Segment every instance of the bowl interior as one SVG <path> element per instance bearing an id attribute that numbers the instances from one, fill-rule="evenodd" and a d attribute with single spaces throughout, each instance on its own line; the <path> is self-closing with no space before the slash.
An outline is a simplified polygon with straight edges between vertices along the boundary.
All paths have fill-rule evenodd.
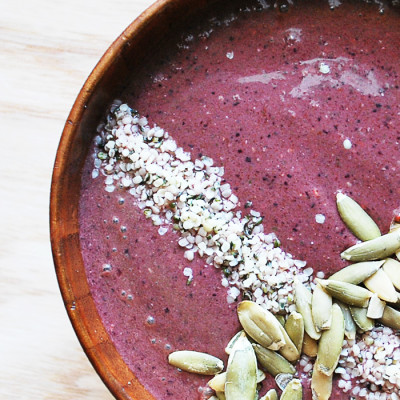
<path id="1" fill-rule="evenodd" d="M 83 348 L 97 371 L 116 398 L 123 399 L 149 400 L 153 398 L 129 367 L 111 339 L 94 301 L 82 256 L 81 229 L 79 218 L 79 205 L 82 193 L 82 172 L 99 123 L 103 120 L 112 101 L 117 98 L 131 99 L 135 97 L 137 86 L 141 84 L 140 79 L 153 69 L 155 60 L 167 60 L 171 46 L 182 40 L 182 33 L 190 31 L 197 22 L 223 12 L 224 16 L 240 5 L 263 5 L 264 1 L 252 2 L 237 0 L 228 3 L 216 0 L 160 0 L 147 10 L 123 32 L 111 46 L 90 75 L 78 96 L 65 125 L 54 166 L 50 206 L 52 250 L 59 283 L 67 311 Z M 302 109 L 292 111 L 292 116 L 285 115 L 285 124 L 300 132 L 309 117 L 293 118 L 293 113 L 299 115 Z M 258 178 L 262 185 L 273 185 L 276 177 L 265 174 Z M 199 130 L 206 129 L 210 121 L 203 121 L 201 117 L 193 115 Z M 255 157 L 242 154 L 240 149 L 240 154 L 243 170 Z M 274 117 L 266 106 L 261 113 L 267 125 Z M 319 11 L 322 2 L 304 1 L 305 7 L 313 7 Z M 289 221 L 291 210 L 287 208 L 280 209 L 280 216 Z M 338 30 L 342 24 L 335 20 L 327 29 Z M 255 104 L 259 104 L 259 94 L 263 89 L 256 89 L 253 94 Z M 367 92 L 370 102 L 376 103 L 376 92 Z M 232 143 L 239 140 L 235 134 L 222 139 Z M 202 71 L 193 57 L 193 68 L 207 76 L 207 71 Z M 227 38 L 226 57 L 234 57 Z M 283 23 L 283 18 L 278 14 L 274 21 L 276 27 Z M 298 63 L 298 67 L 313 69 L 308 66 L 316 62 Z M 290 40 L 296 44 L 296 29 L 290 32 Z M 350 84 L 362 86 L 365 81 L 353 79 Z M 351 3 L 360 10 L 360 2 L 354 1 L 343 6 L 344 10 Z M 234 100 L 232 108 L 238 110 L 243 106 Z M 255 198 L 261 203 L 264 195 L 260 192 Z M 234 171 L 235 165 L 226 161 L 227 167 Z M 310 26 L 314 27 L 313 16 L 309 13 Z M 215 109 L 225 106 L 215 100 Z M 283 14 L 287 3 L 279 3 Z M 349 96 L 358 96 L 357 90 L 353 90 Z M 379 16 L 377 12 L 370 21 L 378 20 Z M 252 177 L 245 174 L 248 186 Z M 329 135 L 328 146 L 336 145 L 331 140 Z M 342 237 L 333 244 L 342 245 Z M 383 178 L 380 184 L 384 189 L 386 182 Z M 314 156 L 311 151 L 308 154 L 310 161 Z M 355 113 L 362 112 L 355 108 L 350 111 Z M 242 123 L 239 115 L 237 119 L 238 126 Z M 289 174 L 285 174 L 285 180 L 290 179 Z M 283 79 L 278 75 L 274 75 L 277 80 Z M 374 36 L 372 24 L 370 36 Z M 202 106 L 202 98 L 196 100 Z M 268 43 L 264 43 L 264 49 L 268 48 Z M 259 150 L 255 142 L 255 153 Z M 282 182 L 282 188 L 288 182 Z M 357 19 L 353 12 L 352 19 Z M 241 54 L 234 54 L 239 59 Z M 186 115 L 187 121 L 192 116 Z M 287 142 L 292 145 L 290 137 Z M 397 195 L 393 192 L 392 199 Z M 393 18 L 387 23 L 393 23 Z M 369 182 L 366 177 L 363 182 Z M 365 187 L 361 192 L 366 193 Z M 392 26 L 389 31 L 395 30 Z"/>

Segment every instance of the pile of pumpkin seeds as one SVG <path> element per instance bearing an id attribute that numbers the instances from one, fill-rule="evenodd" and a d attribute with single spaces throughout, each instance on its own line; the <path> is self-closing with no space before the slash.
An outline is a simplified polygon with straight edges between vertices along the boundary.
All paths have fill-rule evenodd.
<path id="1" fill-rule="evenodd" d="M 337 198 L 338 210 L 343 220 L 361 242 L 344 251 L 341 255 L 343 259 L 354 262 L 331 276 L 326 280 L 317 280 L 317 286 L 321 286 L 325 292 L 341 303 L 346 319 L 347 337 L 355 339 L 355 329 L 363 332 L 371 330 L 375 325 L 376 321 L 395 330 L 400 330 L 400 312 L 396 310 L 400 304 L 400 293 L 395 290 L 400 288 L 400 222 L 397 217 L 393 219 L 388 233 L 382 235 L 378 227 L 369 215 L 353 199 L 339 192 Z M 351 329 L 350 315 L 355 323 L 355 327 Z"/>
<path id="2" fill-rule="evenodd" d="M 353 263 L 326 279 L 315 279 L 315 285 L 312 291 L 299 280 L 295 280 L 295 310 L 285 317 L 273 314 L 253 301 L 242 301 L 238 306 L 238 317 L 243 329 L 231 339 L 225 350 L 229 356 L 225 373 L 223 361 L 208 354 L 189 351 L 178 351 L 170 354 L 169 363 L 183 370 L 208 375 L 215 375 L 207 384 L 215 393 L 209 400 L 255 400 L 259 398 L 258 385 L 265 377 L 265 373 L 271 374 L 282 391 L 280 398 L 286 400 L 302 399 L 302 385 L 294 366 L 302 354 L 312 358 L 316 357 L 312 373 L 311 384 L 313 399 L 326 400 L 331 396 L 333 375 L 338 364 L 344 340 L 355 340 L 356 334 L 371 331 L 377 323 L 400 331 L 400 313 L 397 309 L 400 303 L 400 272 L 400 219 L 395 217 L 387 234 L 382 235 L 377 225 L 358 203 L 342 193 L 337 194 L 337 205 L 340 216 L 347 226 L 361 242 L 344 251 L 340 256 Z M 278 392 L 272 388 L 259 400 L 278 399 Z"/>
<path id="3" fill-rule="evenodd" d="M 215 393 L 209 400 L 255 400 L 259 399 L 258 390 L 258 384 L 263 381 L 268 373 L 274 376 L 279 387 L 283 390 L 280 399 L 287 400 L 301 400 L 303 391 L 301 381 L 295 377 L 296 371 L 294 365 L 300 357 L 303 341 L 304 328 L 301 314 L 294 312 L 288 317 L 285 323 L 263 307 L 252 301 L 247 300 L 240 302 L 237 309 L 239 320 L 243 329 L 236 334 L 226 346 L 225 351 L 229 356 L 225 372 L 223 361 L 209 354 L 192 351 L 177 351 L 169 354 L 169 363 L 185 371 L 208 375 L 215 375 L 207 384 Z M 278 400 L 278 394 L 275 389 L 271 389 L 259 400 Z"/>

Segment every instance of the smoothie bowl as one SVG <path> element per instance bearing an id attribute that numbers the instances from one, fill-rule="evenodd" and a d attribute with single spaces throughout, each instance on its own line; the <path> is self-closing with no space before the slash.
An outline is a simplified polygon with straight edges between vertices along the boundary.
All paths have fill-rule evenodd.
<path id="1" fill-rule="evenodd" d="M 51 240 L 57 275 L 66 308 L 83 348 L 106 385 L 118 399 L 255 399 L 284 398 L 399 399 L 400 393 L 399 281 L 400 207 L 400 15 L 395 4 L 371 4 L 361 1 L 331 2 L 205 1 L 160 1 L 145 12 L 112 45 L 91 74 L 78 97 L 65 126 L 54 167 L 51 198 Z"/>

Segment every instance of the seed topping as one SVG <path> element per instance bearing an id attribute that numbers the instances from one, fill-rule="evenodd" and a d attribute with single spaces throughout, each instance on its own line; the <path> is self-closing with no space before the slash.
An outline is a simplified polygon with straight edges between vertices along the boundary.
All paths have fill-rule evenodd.
<path id="1" fill-rule="evenodd" d="M 347 226 L 360 240 L 365 241 L 377 238 L 381 235 L 379 228 L 373 220 L 355 200 L 344 194 L 339 192 L 337 195 L 337 206 L 340 216 Z"/>
<path id="2" fill-rule="evenodd" d="M 168 360 L 170 364 L 181 369 L 185 371 L 199 374 L 204 375 L 213 375 L 218 373 L 222 371 L 224 367 L 223 361 L 209 354 L 195 351 L 182 350 L 184 351 L 177 351 L 169 354 Z"/>
<path id="3" fill-rule="evenodd" d="M 227 290 L 227 302 L 232 303 L 245 291 L 252 299 L 274 313 L 294 311 L 293 280 L 296 275 L 304 282 L 309 282 L 309 275 L 302 273 L 305 261 L 295 260 L 281 249 L 279 239 L 272 233 L 264 233 L 263 218 L 256 210 L 249 209 L 247 216 L 236 210 L 240 202 L 228 183 L 224 182 L 224 167 L 214 166 L 214 161 L 206 156 L 193 160 L 191 154 L 187 152 L 164 130 L 157 126 L 150 127 L 146 118 L 125 104 L 115 100 L 105 124 L 100 125 L 95 140 L 99 148 L 95 158 L 95 176 L 105 176 L 105 191 L 110 192 L 117 190 L 126 190 L 136 199 L 136 204 L 163 235 L 173 229 L 178 235 L 177 242 L 184 251 L 184 255 L 190 263 L 197 255 L 204 258 L 207 265 L 213 265 L 222 271 L 221 283 Z"/>

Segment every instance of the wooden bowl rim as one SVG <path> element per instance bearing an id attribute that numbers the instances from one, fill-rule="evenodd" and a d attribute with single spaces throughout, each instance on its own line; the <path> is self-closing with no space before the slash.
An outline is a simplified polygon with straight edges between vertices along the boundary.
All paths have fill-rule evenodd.
<path id="1" fill-rule="evenodd" d="M 168 8 L 171 3 L 177 0 L 157 0 L 137 17 L 117 38 L 105 52 L 87 79 L 79 93 L 72 107 L 62 133 L 55 160 L 51 184 L 50 201 L 50 233 L 52 253 L 58 282 L 67 313 L 80 343 L 95 370 L 113 395 L 119 400 L 154 400 L 153 396 L 146 390 L 121 358 L 107 332 L 103 329 L 101 333 L 102 339 L 94 338 L 92 334 L 93 327 L 89 330 L 90 321 L 82 310 L 88 307 L 98 323 L 96 327 L 102 328 L 99 316 L 87 282 L 81 282 L 87 289 L 87 296 L 78 298 L 75 293 L 66 272 L 65 260 L 68 256 L 65 245 L 69 243 L 75 246 L 80 242 L 75 232 L 69 232 L 69 228 L 61 227 L 64 221 L 60 220 L 61 202 L 61 194 L 63 183 L 63 178 L 67 172 L 69 149 L 71 142 L 76 138 L 79 124 L 81 121 L 87 104 L 112 63 L 129 41 L 134 40 L 135 36 L 144 31 L 151 21 Z M 126 380 L 126 384 L 122 384 L 122 379 Z M 111 360 L 111 363 L 104 361 Z"/>

